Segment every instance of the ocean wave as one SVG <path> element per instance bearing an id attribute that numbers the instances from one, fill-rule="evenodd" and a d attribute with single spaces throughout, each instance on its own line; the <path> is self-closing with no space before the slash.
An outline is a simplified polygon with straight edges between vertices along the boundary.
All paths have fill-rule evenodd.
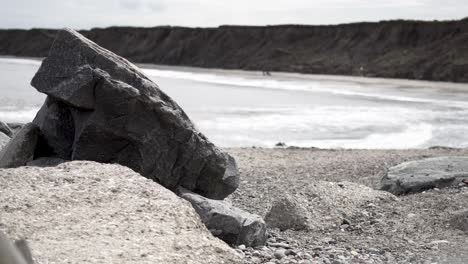
<path id="1" fill-rule="evenodd" d="M 4 108 L 0 108 L 0 120 L 4 122 L 19 122 L 23 123 L 30 122 L 33 120 L 37 113 L 39 109 L 40 108 L 30 108 L 18 109 L 14 110 L 12 109 L 8 110 Z"/>
<path id="2" fill-rule="evenodd" d="M 271 79 L 275 77 L 261 78 L 254 76 L 243 77 L 233 75 L 193 72 L 154 69 L 153 69 L 142 69 L 146 74 L 152 77 L 160 77 L 164 78 L 188 80 L 213 84 L 226 85 L 240 87 L 244 87 L 276 90 L 291 91 L 313 92 L 320 93 L 329 93 L 343 96 L 358 97 L 376 100 L 381 100 L 414 103 L 424 103 L 462 108 L 468 108 L 468 102 L 457 100 L 444 100 L 418 97 L 414 97 L 392 94 L 384 94 L 382 89 L 378 87 L 372 87 L 376 92 L 367 92 L 361 91 L 364 87 L 363 85 L 351 82 L 347 83 L 322 80 L 306 80 L 302 79 L 295 81 L 288 79 Z"/>
<path id="3" fill-rule="evenodd" d="M 342 140 L 343 139 L 320 140 L 305 140 L 288 142 L 290 145 L 302 147 L 336 148 L 372 149 L 395 149 L 418 148 L 425 146 L 426 142 L 431 140 L 433 136 L 433 126 L 426 123 L 421 123 L 414 125 L 410 125 L 400 132 L 388 133 L 377 133 L 371 134 L 364 138 L 360 139 Z"/>

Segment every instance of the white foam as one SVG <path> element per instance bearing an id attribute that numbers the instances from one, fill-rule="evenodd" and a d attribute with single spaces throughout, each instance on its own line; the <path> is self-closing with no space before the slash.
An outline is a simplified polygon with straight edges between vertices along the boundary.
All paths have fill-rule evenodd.
<path id="1" fill-rule="evenodd" d="M 42 62 L 41 60 L 35 59 L 16 58 L 14 58 L 0 57 L 0 63 L 9 64 L 14 64 L 31 65 L 35 65 L 40 66 Z"/>
<path id="2" fill-rule="evenodd" d="M 288 144 L 295 146 L 306 147 L 333 148 L 346 148 L 369 149 L 396 149 L 419 148 L 424 146 L 432 137 L 433 127 L 429 124 L 422 123 L 409 126 L 401 132 L 389 133 L 380 133 L 372 134 L 362 139 L 343 140 L 339 139 L 325 140 L 314 140 L 292 141 Z"/>
<path id="3" fill-rule="evenodd" d="M 33 120 L 37 113 L 39 109 L 40 108 L 29 108 L 14 110 L 7 110 L 3 108 L 1 109 L 0 110 L 0 120 L 4 122 L 19 122 L 23 123 L 30 122 Z"/>
<path id="4" fill-rule="evenodd" d="M 400 107 L 362 107 L 340 106 L 303 107 L 264 108 L 250 108 L 246 107 L 238 108 L 205 108 L 203 112 L 209 112 L 213 113 L 217 116 L 212 119 L 206 119 L 200 120 L 197 124 L 203 129 L 230 130 L 246 130 L 266 132 L 270 131 L 301 130 L 318 129 L 322 127 L 335 127 L 336 129 L 347 130 L 355 129 L 368 126 L 380 126 L 384 127 L 393 126 L 400 126 L 406 124 L 417 122 L 427 115 L 427 111 L 421 111 Z"/>

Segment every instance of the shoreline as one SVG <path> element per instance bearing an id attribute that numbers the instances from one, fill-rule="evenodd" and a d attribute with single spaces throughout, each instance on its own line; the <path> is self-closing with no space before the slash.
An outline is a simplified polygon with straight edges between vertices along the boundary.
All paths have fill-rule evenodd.
<path id="1" fill-rule="evenodd" d="M 295 72 L 271 71 L 272 76 L 279 77 L 286 79 L 298 79 L 314 81 L 325 81 L 351 83 L 362 84 L 367 85 L 371 84 L 382 85 L 404 85 L 411 86 L 415 88 L 435 88 L 440 89 L 440 86 L 447 86 L 442 90 L 446 91 L 448 90 L 455 92 L 468 92 L 468 82 L 464 83 L 449 81 L 427 80 L 421 80 L 398 78 L 390 78 L 370 76 L 343 75 L 335 74 L 320 74 Z M 251 76 L 261 76 L 263 72 L 256 70 L 234 69 L 214 68 L 179 65 L 171 65 L 147 63 L 140 63 L 129 61 L 138 67 L 146 69 L 172 70 L 185 72 L 216 73 L 220 73 L 230 75 L 234 75 L 239 74 Z M 35 57 L 8 55 L 0 55 L 0 59 L 12 59 L 41 61 L 46 57 Z"/>

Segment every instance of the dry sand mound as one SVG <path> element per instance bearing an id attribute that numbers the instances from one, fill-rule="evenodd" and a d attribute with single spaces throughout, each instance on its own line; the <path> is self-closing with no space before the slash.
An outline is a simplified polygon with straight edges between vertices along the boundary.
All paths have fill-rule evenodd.
<path id="1" fill-rule="evenodd" d="M 309 229 L 324 229 L 343 224 L 349 223 L 351 219 L 360 221 L 369 218 L 369 214 L 366 210 L 367 208 L 377 206 L 382 203 L 387 203 L 397 200 L 395 196 L 387 192 L 375 190 L 369 187 L 349 182 L 337 182 L 317 181 L 309 184 L 307 192 L 295 195 L 293 201 L 303 209 L 302 212 L 297 212 L 297 214 L 304 215 L 308 218 Z M 284 192 L 281 196 L 283 198 Z"/>
<path id="2" fill-rule="evenodd" d="M 93 162 L 76 161 L 49 168 L 23 167 L 15 169 L 0 169 L 0 230 L 5 232 L 10 238 L 24 238 L 28 240 L 37 263 L 240 263 L 238 255 L 223 242 L 213 237 L 201 222 L 198 216 L 189 204 L 156 183 L 143 177 L 123 166 L 101 164 Z"/>

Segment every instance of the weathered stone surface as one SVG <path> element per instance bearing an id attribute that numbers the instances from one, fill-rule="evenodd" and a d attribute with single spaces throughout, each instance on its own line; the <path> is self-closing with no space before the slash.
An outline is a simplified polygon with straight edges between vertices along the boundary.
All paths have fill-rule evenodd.
<path id="1" fill-rule="evenodd" d="M 39 91 L 49 96 L 33 122 L 39 126 L 44 137 L 44 141 L 39 143 L 38 156 L 55 157 L 67 160 L 90 160 L 108 163 L 118 163 L 129 167 L 173 190 L 179 185 L 210 198 L 221 199 L 233 192 L 239 184 L 238 170 L 234 159 L 207 140 L 194 126 L 182 109 L 153 82 L 128 61 L 100 47 L 72 30 L 66 29 L 59 33 L 49 53 L 31 83 Z"/>
<path id="2" fill-rule="evenodd" d="M 13 136 L 13 132 L 9 126 L 5 123 L 1 121 L 0 122 L 0 132 L 1 132 L 8 136 L 8 137 L 12 137 Z"/>
<path id="3" fill-rule="evenodd" d="M 278 228 L 281 230 L 293 229 L 294 230 L 301 230 L 309 228 L 308 221 L 308 216 L 309 214 L 306 208 L 300 204 L 298 200 L 289 195 L 286 195 L 274 201 L 274 202 L 271 208 L 265 217 L 265 221 L 269 227 L 274 228 Z"/>
<path id="4" fill-rule="evenodd" d="M 266 226 L 262 218 L 257 215 L 251 214 L 233 206 L 224 201 L 213 200 L 201 196 L 179 187 L 178 193 L 181 197 L 189 201 L 200 216 L 202 221 L 213 234 L 226 242 L 233 245 L 244 245 L 254 247 L 264 245 L 266 242 L 267 237 Z"/>
<path id="5" fill-rule="evenodd" d="M 389 169 L 387 175 L 382 178 L 381 185 L 381 190 L 385 190 L 395 194 L 404 194 L 420 192 L 432 188 L 442 188 L 456 185 L 465 179 L 468 179 L 468 157 L 454 157 L 440 157 L 406 162 Z"/>
<path id="6" fill-rule="evenodd" d="M 34 123 L 29 123 L 22 128 L 8 143 L 0 152 L 0 168 L 12 168 L 26 165 L 27 162 L 33 160 L 36 147 L 40 133 L 39 129 Z"/>
<path id="7" fill-rule="evenodd" d="M 10 141 L 10 137 L 9 137 L 3 133 L 1 131 L 0 134 L 0 151 L 2 150 L 4 146 L 6 146 L 9 141 Z"/>
<path id="8" fill-rule="evenodd" d="M 464 209 L 466 210 L 461 210 L 453 213 L 453 214 L 449 222 L 450 226 L 457 229 L 464 231 L 468 233 L 468 209 Z"/>
<path id="9" fill-rule="evenodd" d="M 27 238 L 33 255 L 37 263 L 78 263 L 178 263 L 241 264 L 237 253 L 222 241 L 212 236 L 189 203 L 155 182 L 141 176 L 130 169 L 116 164 L 102 164 L 86 161 L 72 161 L 52 168 L 22 167 L 14 169 L 0 169 L 0 186 L 9 186 L 3 189 L 0 201 L 2 228 L 11 239 Z"/>

